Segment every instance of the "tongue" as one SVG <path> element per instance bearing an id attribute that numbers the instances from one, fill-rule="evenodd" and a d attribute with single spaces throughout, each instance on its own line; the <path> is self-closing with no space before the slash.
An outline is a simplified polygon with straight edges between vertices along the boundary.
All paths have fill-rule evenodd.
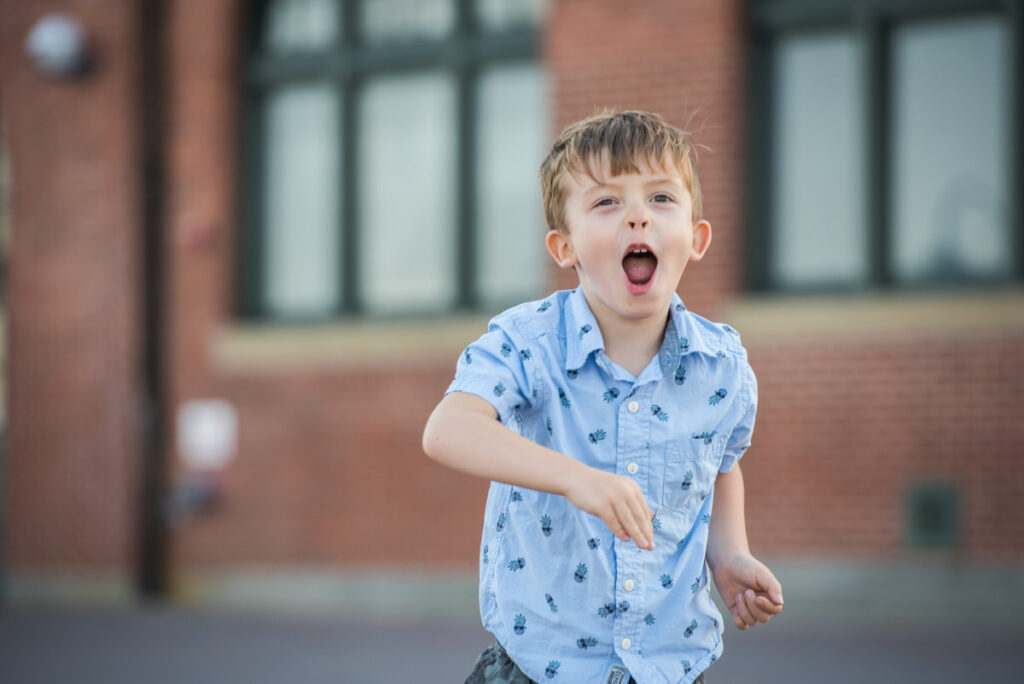
<path id="1" fill-rule="evenodd" d="M 623 267 L 629 281 L 634 284 L 643 284 L 650 280 L 654 272 L 656 264 L 656 259 L 651 254 L 641 255 L 635 255 L 631 254 L 626 256 L 623 262 Z"/>

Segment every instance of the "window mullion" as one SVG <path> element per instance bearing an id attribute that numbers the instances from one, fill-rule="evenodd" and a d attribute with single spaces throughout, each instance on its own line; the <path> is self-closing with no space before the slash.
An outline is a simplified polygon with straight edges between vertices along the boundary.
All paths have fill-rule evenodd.
<path id="1" fill-rule="evenodd" d="M 456 235 L 458 260 L 457 305 L 463 308 L 472 308 L 477 304 L 476 279 L 476 237 L 474 218 L 476 214 L 475 169 L 476 118 L 475 105 L 474 70 L 467 64 L 462 64 L 458 71 L 457 82 L 458 140 L 459 152 L 457 161 L 458 195 L 456 199 L 457 225 Z"/>
<path id="2" fill-rule="evenodd" d="M 357 219 L 360 199 L 357 174 L 358 145 L 357 132 L 359 112 L 358 101 L 361 79 L 353 75 L 340 81 L 338 88 L 342 103 L 339 130 L 342 151 L 341 160 L 341 181 L 339 189 L 342 201 L 339 219 L 341 262 L 339 286 L 343 295 L 338 300 L 343 313 L 358 313 L 362 310 L 361 294 L 359 290 L 359 227 Z"/>
<path id="3" fill-rule="evenodd" d="M 870 286 L 887 287 L 892 283 L 890 219 L 891 189 L 891 136 L 889 30 L 877 14 L 866 11 L 859 15 L 858 22 L 865 46 L 864 102 L 867 108 L 865 140 L 872 143 L 867 145 L 865 169 L 866 179 L 869 260 L 870 268 Z"/>
<path id="4" fill-rule="evenodd" d="M 1009 86 L 1010 90 L 1009 104 L 1010 110 L 1008 119 L 1010 129 L 1008 133 L 1010 141 L 1009 188 L 1021 188 L 1024 183 L 1024 126 L 1021 122 L 1024 117 L 1024 86 L 1020 83 L 1024 76 L 1024 8 L 1020 2 L 1013 2 L 1010 8 L 1010 34 L 1009 41 L 1010 49 Z M 1013 199 L 1009 208 L 1008 216 L 1013 252 L 1016 262 L 1012 271 L 1018 279 L 1024 279 L 1024 193 L 1011 191 L 1010 195 Z"/>
<path id="5" fill-rule="evenodd" d="M 457 136 L 458 152 L 456 163 L 457 180 L 455 206 L 457 226 L 455 234 L 457 260 L 456 307 L 470 309 L 476 305 L 476 274 L 475 270 L 476 238 L 474 220 L 476 212 L 475 181 L 476 176 L 475 161 L 476 119 L 475 107 L 474 70 L 471 59 L 456 57 Z M 456 0 L 455 43 L 466 45 L 471 42 L 475 24 L 471 0 Z"/>
<path id="6" fill-rule="evenodd" d="M 361 309 L 358 272 L 359 227 L 357 221 L 359 200 L 356 163 L 357 155 L 358 94 L 361 75 L 353 69 L 351 56 L 356 53 L 359 41 L 360 3 L 356 0 L 342 0 L 339 16 L 340 25 L 337 61 L 344 65 L 337 86 L 342 105 L 340 109 L 339 136 L 342 151 L 340 192 L 342 203 L 339 219 L 341 262 L 338 286 L 343 294 L 339 299 L 340 313 L 358 313 Z"/>
<path id="7" fill-rule="evenodd" d="M 242 154 L 244 173 L 244 193 L 241 243 L 243 252 L 242 263 L 249 267 L 238 269 L 239 279 L 239 304 L 242 317 L 257 318 L 267 315 L 264 294 L 267 277 L 264 250 L 267 228 L 267 217 L 260 204 L 265 195 L 268 171 L 265 162 L 266 157 L 262 135 L 265 124 L 264 114 L 266 93 L 262 89 L 256 93 L 249 92 L 245 95 Z"/>
<path id="8" fill-rule="evenodd" d="M 771 133 L 773 129 L 772 108 L 776 95 L 771 85 L 778 81 L 773 67 L 774 57 L 770 37 L 762 33 L 757 33 L 750 52 L 751 81 L 753 85 L 752 108 L 748 125 L 752 161 L 749 172 L 749 213 L 747 237 L 748 261 L 751 265 L 750 284 L 755 290 L 767 290 L 775 285 L 772 253 L 773 233 L 778 229 L 771 219 L 774 178 L 770 184 L 761 179 L 771 179 L 770 169 L 773 150 Z"/>

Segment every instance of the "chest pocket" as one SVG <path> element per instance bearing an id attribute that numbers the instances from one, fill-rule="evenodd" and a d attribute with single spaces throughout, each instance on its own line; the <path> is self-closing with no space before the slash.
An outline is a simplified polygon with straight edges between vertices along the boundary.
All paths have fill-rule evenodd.
<path id="1" fill-rule="evenodd" d="M 725 446 L 725 440 L 720 434 L 696 437 L 690 436 L 670 441 L 666 447 L 662 500 L 662 505 L 667 508 L 686 513 L 693 513 L 698 510 L 711 490 L 717 476 Z"/>

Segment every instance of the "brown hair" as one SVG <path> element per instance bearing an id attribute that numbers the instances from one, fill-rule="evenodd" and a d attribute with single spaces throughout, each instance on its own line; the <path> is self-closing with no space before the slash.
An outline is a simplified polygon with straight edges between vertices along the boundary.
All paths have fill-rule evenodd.
<path id="1" fill-rule="evenodd" d="M 561 132 L 541 166 L 540 174 L 545 215 L 549 229 L 566 232 L 564 177 L 584 172 L 597 181 L 595 168 L 605 153 L 609 161 L 612 177 L 625 173 L 640 173 L 638 162 L 645 159 L 651 166 L 677 167 L 691 195 L 693 221 L 702 219 L 702 199 L 694 161 L 695 151 L 685 132 L 666 123 L 659 115 L 641 111 L 623 111 L 604 110 L 570 125 Z"/>

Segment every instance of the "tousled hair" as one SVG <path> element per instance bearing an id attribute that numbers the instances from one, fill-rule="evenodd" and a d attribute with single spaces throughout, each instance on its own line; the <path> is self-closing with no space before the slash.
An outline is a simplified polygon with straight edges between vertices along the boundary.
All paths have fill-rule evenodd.
<path id="1" fill-rule="evenodd" d="M 595 180 L 602 160 L 606 155 L 612 176 L 628 173 L 641 173 L 639 163 L 644 162 L 653 167 L 677 168 L 691 196 L 693 221 L 702 219 L 702 199 L 695 164 L 695 150 L 686 133 L 664 121 L 661 116 L 649 112 L 604 110 L 570 125 L 560 133 L 541 166 L 540 174 L 545 215 L 549 230 L 568 232 L 565 216 L 566 191 L 565 176 L 585 173 Z"/>

